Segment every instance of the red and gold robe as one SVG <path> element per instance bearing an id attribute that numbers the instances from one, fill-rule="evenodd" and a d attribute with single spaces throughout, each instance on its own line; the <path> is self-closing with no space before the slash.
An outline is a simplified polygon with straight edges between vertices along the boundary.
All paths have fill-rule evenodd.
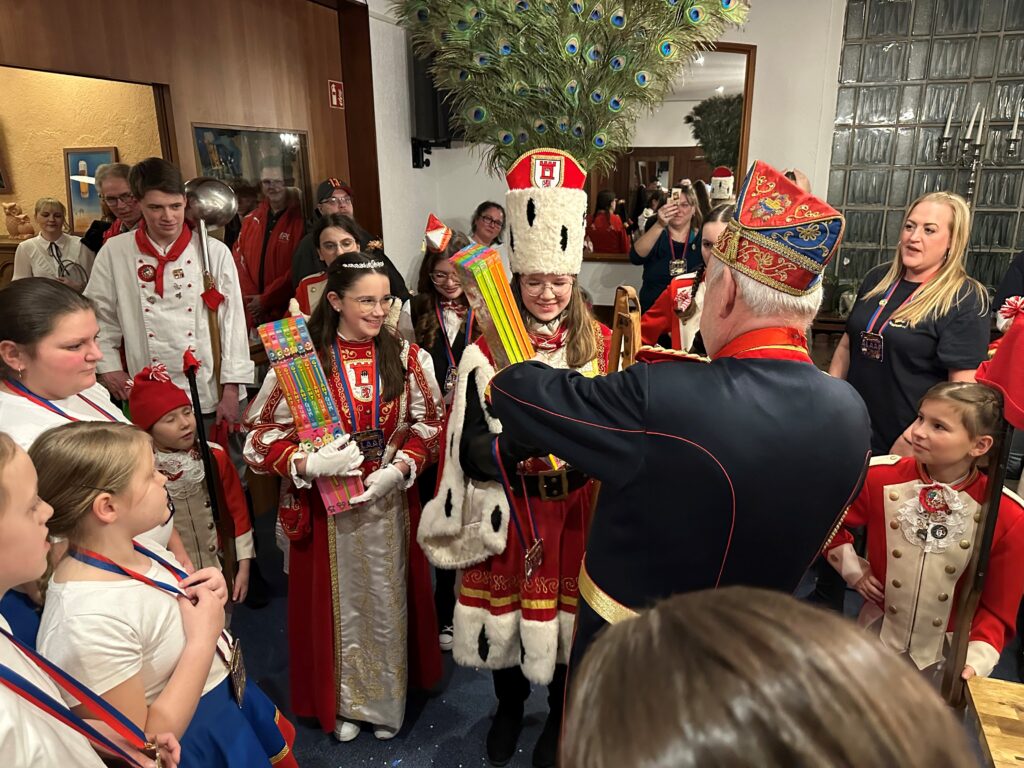
<path id="1" fill-rule="evenodd" d="M 403 489 L 376 502 L 328 517 L 319 494 L 309 481 L 294 474 L 293 461 L 299 449 L 292 417 L 272 370 L 245 417 L 251 431 L 246 442 L 245 458 L 256 471 L 283 476 L 280 521 L 289 539 L 289 637 L 292 708 L 297 716 L 316 717 L 325 732 L 334 730 L 336 717 L 399 729 L 404 715 L 406 684 L 430 688 L 441 678 L 441 662 L 428 565 L 411 534 L 418 524 L 420 509 L 417 493 L 409 491 L 419 473 L 437 459 L 444 411 L 428 354 L 415 346 L 402 344 L 406 383 L 401 397 L 380 404 L 380 426 L 396 460 L 403 459 L 414 468 Z M 339 338 L 339 349 L 356 409 L 354 421 L 337 371 L 333 365 L 327 373 L 330 390 L 347 432 L 373 428 L 374 386 L 362 386 L 378 352 L 374 342 L 352 343 Z M 362 466 L 364 478 L 381 465 L 368 460 Z"/>
<path id="2" fill-rule="evenodd" d="M 460 441 L 466 412 L 467 380 L 474 379 L 478 393 L 483 394 L 495 368 L 483 338 L 464 351 L 445 443 L 446 451 L 436 498 L 425 506 L 418 536 L 432 564 L 442 568 L 464 568 L 454 619 L 454 660 L 464 666 L 500 669 L 520 665 L 526 678 L 541 685 L 551 682 L 555 665 L 567 663 L 579 596 L 578 579 L 592 507 L 594 482 L 590 480 L 555 501 L 513 492 L 511 511 L 501 483 L 476 481 L 466 477 L 459 462 Z M 598 350 L 597 357 L 578 370 L 588 377 L 607 374 L 611 330 L 595 321 L 591 324 Z M 555 344 L 539 344 L 535 360 L 566 369 L 564 337 Z M 524 555 L 536 539 L 543 539 L 543 561 L 528 580 L 525 575 Z M 518 471 L 528 476 L 553 469 L 549 457 L 521 461 Z M 501 425 L 483 408 L 484 417 L 491 433 L 501 433 Z M 508 478 L 514 490 L 524 481 L 518 475 Z"/>

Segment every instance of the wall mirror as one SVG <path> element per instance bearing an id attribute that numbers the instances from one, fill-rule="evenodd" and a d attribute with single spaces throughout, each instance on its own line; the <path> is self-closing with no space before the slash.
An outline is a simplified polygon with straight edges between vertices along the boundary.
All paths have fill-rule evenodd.
<path id="1" fill-rule="evenodd" d="M 653 113 L 638 120 L 631 149 L 620 157 L 615 167 L 607 174 L 592 174 L 587 179 L 588 215 L 593 215 L 599 191 L 611 190 L 616 198 L 624 201 L 624 225 L 636 221 L 646 205 L 649 192 L 659 186 L 667 191 L 681 179 L 709 182 L 712 170 L 717 164 L 729 165 L 734 171 L 737 187 L 746 168 L 754 78 L 756 46 L 721 42 L 712 49 L 697 54 L 668 94 L 664 103 Z M 715 133 L 713 142 L 700 143 L 685 118 L 708 99 L 717 99 L 710 108 L 728 110 L 726 120 L 716 120 L 716 125 L 728 125 L 727 137 Z M 591 261 L 628 261 L 627 253 L 588 252 L 584 259 Z M 723 146 L 727 150 L 723 161 Z"/>

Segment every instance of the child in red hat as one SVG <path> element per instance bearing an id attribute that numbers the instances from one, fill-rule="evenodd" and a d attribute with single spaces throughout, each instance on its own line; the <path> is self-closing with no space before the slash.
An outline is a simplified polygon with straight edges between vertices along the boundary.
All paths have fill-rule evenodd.
<path id="1" fill-rule="evenodd" d="M 134 380 L 129 395 L 129 409 L 133 423 L 150 434 L 156 449 L 155 466 L 167 479 L 166 488 L 175 505 L 174 525 L 195 568 L 213 567 L 222 568 L 220 556 L 224 542 L 219 540 L 205 480 L 204 468 L 198 445 L 196 421 L 190 400 L 183 390 L 172 382 L 163 364 L 142 369 Z M 232 520 L 237 567 L 232 577 L 232 600 L 239 603 L 246 598 L 251 560 L 255 555 L 248 509 L 238 474 L 226 450 L 216 443 L 210 442 L 211 455 L 215 463 L 226 508 L 220 511 Z"/>

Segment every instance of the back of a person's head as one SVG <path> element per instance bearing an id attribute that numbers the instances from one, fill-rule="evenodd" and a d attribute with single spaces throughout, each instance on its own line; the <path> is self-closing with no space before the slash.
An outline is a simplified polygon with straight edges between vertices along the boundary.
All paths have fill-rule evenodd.
<path id="1" fill-rule="evenodd" d="M 147 192 L 154 190 L 173 195 L 184 195 L 185 191 L 183 179 L 180 171 L 175 165 L 162 158 L 150 157 L 141 161 L 132 167 L 128 177 L 132 193 L 140 202 Z"/>
<path id="2" fill-rule="evenodd" d="M 583 660 L 569 697 L 562 743 L 561 768 L 709 768 L 735 766 L 773 768 L 965 768 L 976 765 L 962 729 L 943 702 L 917 671 L 847 619 L 800 602 L 786 594 L 742 587 L 732 587 L 671 597 L 633 620 L 611 626 L 600 635 Z"/>

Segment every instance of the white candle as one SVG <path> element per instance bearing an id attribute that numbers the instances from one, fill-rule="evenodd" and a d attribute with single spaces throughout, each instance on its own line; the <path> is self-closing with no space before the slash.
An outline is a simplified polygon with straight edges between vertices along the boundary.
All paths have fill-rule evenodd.
<path id="1" fill-rule="evenodd" d="M 956 104 L 956 99 L 954 95 L 947 118 L 942 136 L 943 138 L 947 138 L 951 137 L 951 123 Z"/>
<path id="2" fill-rule="evenodd" d="M 978 124 L 976 144 L 980 145 L 984 143 L 983 140 L 983 127 L 985 116 L 985 110 L 984 107 L 981 111 L 980 118 Z"/>
<path id="3" fill-rule="evenodd" d="M 1021 108 L 1020 102 L 1017 103 L 1015 112 L 1013 125 L 1010 136 L 1011 139 L 1016 139 L 1018 130 L 1020 112 Z"/>
<path id="4" fill-rule="evenodd" d="M 972 134 L 974 126 L 975 121 L 977 117 L 979 108 L 980 108 L 980 103 L 976 103 L 976 105 L 969 123 L 965 134 L 965 138 L 970 138 Z"/>

